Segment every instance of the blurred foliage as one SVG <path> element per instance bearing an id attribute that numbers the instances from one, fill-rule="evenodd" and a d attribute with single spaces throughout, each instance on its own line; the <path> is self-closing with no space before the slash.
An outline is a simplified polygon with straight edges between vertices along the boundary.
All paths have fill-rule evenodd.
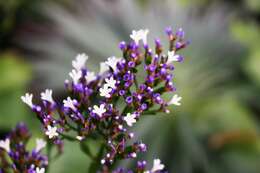
<path id="1" fill-rule="evenodd" d="M 19 59 L 16 54 L 10 53 L 2 53 L 0 56 L 0 72 L 1 76 L 0 81 L 1 85 L 0 86 L 0 125 L 1 129 L 9 129 L 15 126 L 16 122 L 30 120 L 31 113 L 29 114 L 27 109 L 24 105 L 20 100 L 20 96 L 25 92 L 25 88 L 28 83 L 31 79 L 31 68 L 24 62 Z M 28 121 L 31 122 L 33 121 Z"/>

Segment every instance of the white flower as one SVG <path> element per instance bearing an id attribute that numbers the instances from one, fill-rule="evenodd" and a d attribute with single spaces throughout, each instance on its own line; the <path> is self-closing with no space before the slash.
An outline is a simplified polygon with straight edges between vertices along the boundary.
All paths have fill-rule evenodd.
<path id="1" fill-rule="evenodd" d="M 2 140 L 0 142 L 0 148 L 2 148 L 6 150 L 8 152 L 10 152 L 10 139 L 6 138 L 8 139 Z"/>
<path id="2" fill-rule="evenodd" d="M 99 90 L 100 92 L 100 96 L 108 98 L 111 96 L 110 93 L 112 91 L 111 87 L 110 89 L 107 85 L 104 85 L 102 89 L 101 87 Z"/>
<path id="3" fill-rule="evenodd" d="M 68 96 L 66 100 L 63 100 L 64 107 L 70 108 L 75 111 L 76 109 L 75 105 L 73 104 L 78 101 L 75 100 L 74 98 L 73 100 L 69 97 Z"/>
<path id="4" fill-rule="evenodd" d="M 106 84 L 105 85 L 111 88 L 116 89 L 116 83 L 117 81 L 111 76 L 110 78 L 106 78 L 105 80 Z"/>
<path id="5" fill-rule="evenodd" d="M 172 62 L 180 61 L 180 55 L 175 55 L 175 51 L 168 51 L 168 58 L 167 62 L 168 64 Z"/>
<path id="6" fill-rule="evenodd" d="M 57 127 L 52 127 L 49 125 L 48 124 L 47 131 L 45 133 L 49 138 L 50 139 L 54 138 L 52 137 L 58 136 L 57 129 Z"/>
<path id="7" fill-rule="evenodd" d="M 82 136 L 76 136 L 76 139 L 80 141 L 81 141 L 85 138 Z"/>
<path id="8" fill-rule="evenodd" d="M 45 173 L 45 168 L 41 168 L 37 167 L 36 169 L 36 173 Z"/>
<path id="9" fill-rule="evenodd" d="M 35 147 L 36 152 L 38 152 L 42 150 L 46 145 L 46 141 L 45 141 L 42 139 L 36 139 L 36 149 Z"/>
<path id="10" fill-rule="evenodd" d="M 131 36 L 130 34 L 130 38 L 132 38 L 135 42 L 138 46 L 140 40 L 142 40 L 144 44 L 147 44 L 147 36 L 149 32 L 149 30 L 147 29 L 144 30 L 142 29 L 137 31 L 133 30 Z"/>
<path id="11" fill-rule="evenodd" d="M 159 159 L 154 159 L 153 164 L 153 168 L 152 166 L 151 172 L 154 172 L 159 171 L 164 169 L 164 165 L 162 163 L 161 165 L 161 160 Z"/>
<path id="12" fill-rule="evenodd" d="M 148 44 L 147 43 L 147 36 L 149 32 L 149 30 L 147 29 L 143 30 L 140 30 L 140 36 L 142 40 L 144 45 Z"/>
<path id="13" fill-rule="evenodd" d="M 84 54 L 79 54 L 77 55 L 75 60 L 72 61 L 72 66 L 78 71 L 79 71 L 85 66 L 85 62 L 88 60 L 88 56 L 87 55 L 83 53 Z"/>
<path id="14" fill-rule="evenodd" d="M 26 93 L 25 96 L 21 96 L 22 101 L 32 108 L 33 106 L 32 100 L 33 96 L 33 94 Z"/>
<path id="15" fill-rule="evenodd" d="M 97 105 L 94 105 L 93 113 L 97 114 L 99 117 L 103 117 L 102 116 L 106 111 L 105 106 L 106 105 L 102 104 L 98 107 Z"/>
<path id="16" fill-rule="evenodd" d="M 105 72 L 109 70 L 109 69 L 108 65 L 104 62 L 101 62 L 100 65 L 100 70 L 99 74 L 103 74 Z"/>
<path id="17" fill-rule="evenodd" d="M 72 79 L 75 84 L 76 84 L 80 81 L 79 80 L 82 76 L 82 72 L 80 71 L 76 71 L 74 68 L 69 74 L 69 75 Z"/>
<path id="18" fill-rule="evenodd" d="M 137 115 L 128 113 L 127 114 L 124 118 L 124 122 L 125 120 L 128 126 L 132 126 L 135 122 L 136 124 L 136 118 L 135 120 L 136 116 Z"/>
<path id="19" fill-rule="evenodd" d="M 96 76 L 94 72 L 87 72 L 86 77 L 85 75 L 85 79 L 88 81 L 86 82 L 90 82 L 96 79 Z"/>
<path id="20" fill-rule="evenodd" d="M 176 93 L 168 103 L 168 105 L 174 104 L 172 105 L 180 106 L 181 105 L 180 101 L 182 98 L 183 97 L 179 97 Z"/>
<path id="21" fill-rule="evenodd" d="M 114 70 L 112 71 L 116 71 L 117 67 L 117 63 L 121 60 L 121 58 L 117 58 L 114 56 L 110 57 L 109 57 L 105 63 L 105 64 L 109 66 Z"/>
<path id="22" fill-rule="evenodd" d="M 47 101 L 51 103 L 54 103 L 54 101 L 52 97 L 52 90 L 48 89 L 46 89 L 44 93 L 43 91 L 41 94 L 41 99 Z"/>

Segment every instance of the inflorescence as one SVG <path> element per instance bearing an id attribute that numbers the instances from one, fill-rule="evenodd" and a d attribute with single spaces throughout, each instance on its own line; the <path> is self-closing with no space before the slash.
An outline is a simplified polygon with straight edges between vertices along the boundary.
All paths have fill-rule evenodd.
<path id="1" fill-rule="evenodd" d="M 184 41 L 184 31 L 180 28 L 175 34 L 169 26 L 166 31 L 169 41 L 169 47 L 167 54 L 163 54 L 162 46 L 159 39 L 155 39 L 155 49 L 154 53 L 147 43 L 147 37 L 149 30 L 143 30 L 133 31 L 130 37 L 133 41 L 129 43 L 122 42 L 118 45 L 122 52 L 122 58 L 111 56 L 104 62 L 100 62 L 100 70 L 98 74 L 90 71 L 86 68 L 85 64 L 88 59 L 87 54 L 79 54 L 72 62 L 73 70 L 68 74 L 73 81 L 65 80 L 65 87 L 69 93 L 62 103 L 55 101 L 52 96 L 52 90 L 48 89 L 41 93 L 41 98 L 42 102 L 38 104 L 32 103 L 33 95 L 28 93 L 21 97 L 22 101 L 28 105 L 37 115 L 43 126 L 44 132 L 50 142 L 58 146 L 62 151 L 63 140 L 66 139 L 78 141 L 82 144 L 89 139 L 98 139 L 102 141 L 104 150 L 101 151 L 100 166 L 97 171 L 105 173 L 108 172 L 121 173 L 125 172 L 148 173 L 159 173 L 166 172 L 164 166 L 159 159 L 155 159 L 151 169 L 146 169 L 146 161 L 137 161 L 136 167 L 132 170 L 120 168 L 112 170 L 116 161 L 126 159 L 136 159 L 139 152 L 146 152 L 147 148 L 146 144 L 139 141 L 131 143 L 131 139 L 135 136 L 127 127 L 132 127 L 143 115 L 161 112 L 170 113 L 168 106 L 173 105 L 179 106 L 181 98 L 175 94 L 169 102 L 162 98 L 163 94 L 177 91 L 172 82 L 173 78 L 174 62 L 183 62 L 183 56 L 175 53 L 179 50 L 186 47 L 188 42 Z M 32 163 L 29 169 L 33 168 L 44 169 L 46 161 L 41 161 L 40 164 Z M 10 153 L 8 141 L 12 141 L 11 137 L 6 139 L 5 145 L 0 146 L 6 149 L 11 157 L 15 157 Z M 144 79 L 139 79 L 138 76 L 145 75 Z"/>

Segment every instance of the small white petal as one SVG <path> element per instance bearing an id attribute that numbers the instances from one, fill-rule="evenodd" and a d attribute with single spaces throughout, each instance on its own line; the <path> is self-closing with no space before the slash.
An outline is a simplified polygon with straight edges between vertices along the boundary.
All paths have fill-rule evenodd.
<path id="1" fill-rule="evenodd" d="M 162 163 L 161 165 L 161 160 L 159 159 L 155 159 L 153 162 L 153 166 L 151 170 L 151 172 L 154 172 L 159 171 L 164 169 L 164 165 Z"/>
<path id="2" fill-rule="evenodd" d="M 77 55 L 75 60 L 72 61 L 72 66 L 78 71 L 80 71 L 83 67 L 84 69 L 85 63 L 87 61 L 88 57 L 87 55 L 83 53 L 84 54 L 79 54 Z"/>
<path id="3" fill-rule="evenodd" d="M 109 70 L 109 69 L 108 65 L 104 62 L 101 62 L 100 65 L 100 72 L 99 73 L 100 75 Z"/>
<path id="4" fill-rule="evenodd" d="M 74 68 L 69 74 L 69 75 L 72 79 L 75 85 L 76 84 L 79 82 L 79 80 L 82 76 L 82 72 L 80 71 L 76 71 Z"/>
<path id="5" fill-rule="evenodd" d="M 57 129 L 57 127 L 51 127 L 50 124 L 47 128 L 47 131 L 44 133 L 50 138 L 48 139 L 52 139 L 54 137 L 58 136 Z"/>
<path id="6" fill-rule="evenodd" d="M 45 173 L 45 168 L 41 168 L 37 167 L 36 169 L 36 173 Z"/>
<path id="7" fill-rule="evenodd" d="M 131 36 L 130 34 L 130 38 L 134 40 L 137 45 L 138 45 L 140 40 L 142 40 L 145 45 L 147 44 L 147 36 L 149 32 L 149 30 L 147 29 L 143 30 L 145 29 L 142 29 L 137 31 L 133 30 Z"/>
<path id="8" fill-rule="evenodd" d="M 111 88 L 116 89 L 116 85 L 117 81 L 111 76 L 110 78 L 106 78 L 105 80 L 106 84 L 105 85 Z"/>
<path id="9" fill-rule="evenodd" d="M 85 79 L 86 79 L 88 83 L 96 79 L 96 76 L 94 72 L 87 72 L 86 77 L 85 75 Z"/>
<path id="10" fill-rule="evenodd" d="M 76 139 L 80 141 L 81 141 L 85 138 L 82 136 L 76 136 Z"/>
<path id="11" fill-rule="evenodd" d="M 100 94 L 100 96 L 108 98 L 112 96 L 111 95 L 110 92 L 113 90 L 106 85 L 104 85 L 102 89 L 101 87 L 99 90 Z"/>
<path id="12" fill-rule="evenodd" d="M 103 105 L 102 103 L 99 107 L 96 105 L 93 106 L 93 113 L 97 114 L 100 118 L 101 118 L 106 111 L 104 103 Z"/>
<path id="13" fill-rule="evenodd" d="M 22 101 L 32 108 L 33 106 L 32 100 L 33 96 L 33 94 L 26 93 L 25 96 L 21 96 Z"/>
<path id="14" fill-rule="evenodd" d="M 168 105 L 174 104 L 172 105 L 180 106 L 181 105 L 180 101 L 182 98 L 183 97 L 179 97 L 176 93 L 168 103 Z"/>
<path id="15" fill-rule="evenodd" d="M 117 64 L 120 60 L 121 62 L 121 58 L 117 58 L 114 56 L 110 57 L 109 57 L 105 63 L 107 65 L 113 69 L 113 71 L 116 71 L 117 69 Z"/>
<path id="16" fill-rule="evenodd" d="M 168 64 L 172 62 L 176 62 L 181 60 L 181 59 L 180 55 L 175 55 L 175 51 L 168 51 L 168 57 L 167 64 Z"/>
<path id="17" fill-rule="evenodd" d="M 36 139 L 36 149 L 35 147 L 36 152 L 38 152 L 42 150 L 46 145 L 46 141 L 45 141 L 42 139 Z"/>
<path id="18" fill-rule="evenodd" d="M 136 116 L 137 115 L 128 113 L 127 114 L 124 118 L 124 122 L 125 120 L 128 126 L 132 126 L 135 122 L 136 124 L 136 118 L 135 120 Z"/>
<path id="19" fill-rule="evenodd" d="M 2 140 L 0 142 L 0 148 L 2 148 L 6 150 L 8 152 L 10 152 L 10 139 L 6 138 L 8 139 Z"/>
<path id="20" fill-rule="evenodd" d="M 41 94 L 41 99 L 47 101 L 51 103 L 54 103 L 54 101 L 52 97 L 52 90 L 48 89 L 46 89 L 44 93 L 43 91 Z"/>
<path id="21" fill-rule="evenodd" d="M 69 97 L 68 96 L 66 100 L 63 100 L 64 107 L 70 108 L 75 111 L 77 109 L 74 104 L 76 102 L 77 102 L 74 98 L 73 100 Z"/>

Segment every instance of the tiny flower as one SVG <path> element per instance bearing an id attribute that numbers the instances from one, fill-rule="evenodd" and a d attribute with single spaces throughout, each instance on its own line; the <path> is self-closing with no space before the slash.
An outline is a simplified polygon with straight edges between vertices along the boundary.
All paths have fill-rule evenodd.
<path id="1" fill-rule="evenodd" d="M 140 33 L 141 32 L 133 30 L 131 36 L 130 34 L 130 38 L 134 40 L 137 45 L 138 45 L 139 41 L 141 40 Z"/>
<path id="2" fill-rule="evenodd" d="M 106 84 L 104 84 L 111 88 L 116 89 L 116 83 L 117 81 L 111 76 L 110 78 L 106 78 L 105 80 Z"/>
<path id="3" fill-rule="evenodd" d="M 181 105 L 180 101 L 182 98 L 183 97 L 179 97 L 176 93 L 168 103 L 168 105 L 174 104 L 172 105 L 180 106 Z"/>
<path id="4" fill-rule="evenodd" d="M 45 173 L 45 168 L 41 168 L 37 167 L 36 169 L 36 173 Z"/>
<path id="5" fill-rule="evenodd" d="M 94 107 L 93 113 L 97 114 L 99 117 L 102 117 L 105 112 L 106 112 L 105 106 L 106 105 L 102 104 L 98 107 L 97 105 L 94 105 L 93 109 Z"/>
<path id="6" fill-rule="evenodd" d="M 41 99 L 47 101 L 51 103 L 54 103 L 54 101 L 52 97 L 52 90 L 48 89 L 46 89 L 44 93 L 43 91 L 41 94 Z"/>
<path id="7" fill-rule="evenodd" d="M 144 30 L 142 29 L 137 31 L 133 30 L 131 36 L 130 34 L 130 38 L 132 38 L 135 42 L 138 46 L 140 40 L 142 40 L 145 45 L 147 44 L 147 35 L 149 32 L 149 30 L 147 29 Z"/>
<path id="8" fill-rule="evenodd" d="M 36 139 L 36 150 L 35 148 L 36 152 L 37 152 L 41 151 L 46 145 L 46 141 L 45 141 L 42 139 Z"/>
<path id="9" fill-rule="evenodd" d="M 85 62 L 88 60 L 88 56 L 87 55 L 83 53 L 84 54 L 79 54 L 77 55 L 75 60 L 72 61 L 72 66 L 78 71 L 79 71 L 85 66 Z"/>
<path id="10" fill-rule="evenodd" d="M 32 108 L 33 106 L 32 100 L 33 96 L 33 94 L 26 93 L 25 96 L 21 96 L 22 101 Z"/>
<path id="11" fill-rule="evenodd" d="M 108 65 L 104 62 L 101 62 L 100 65 L 100 70 L 99 74 L 103 74 L 105 72 L 109 70 L 109 69 Z"/>
<path id="12" fill-rule="evenodd" d="M 140 36 L 145 46 L 147 43 L 147 36 L 149 32 L 149 30 L 147 29 L 143 30 L 140 30 Z"/>
<path id="13" fill-rule="evenodd" d="M 74 68 L 69 74 L 69 75 L 72 79 L 75 85 L 76 84 L 79 82 L 79 80 L 82 76 L 82 72 L 80 71 L 76 71 Z"/>
<path id="14" fill-rule="evenodd" d="M 178 62 L 182 60 L 182 57 L 179 55 L 175 55 L 175 51 L 168 51 L 168 58 L 167 62 L 169 65 L 169 63 L 178 61 Z"/>
<path id="15" fill-rule="evenodd" d="M 99 90 L 100 92 L 100 96 L 108 98 L 111 96 L 110 93 L 112 91 L 111 87 L 110 89 L 107 85 L 104 85 L 102 89 L 101 87 Z"/>
<path id="16" fill-rule="evenodd" d="M 2 148 L 6 150 L 8 152 L 10 152 L 10 139 L 6 138 L 8 139 L 2 140 L 0 142 L 0 148 Z"/>
<path id="17" fill-rule="evenodd" d="M 64 107 L 70 108 L 75 111 L 76 109 L 75 105 L 73 104 L 77 101 L 74 99 L 73 100 L 69 97 L 68 96 L 66 100 L 63 100 Z"/>
<path id="18" fill-rule="evenodd" d="M 132 126 L 135 122 L 136 124 L 136 119 L 134 118 L 136 118 L 135 114 L 134 114 L 126 113 L 128 114 L 124 117 L 124 121 L 126 121 L 127 125 L 130 126 Z"/>
<path id="19" fill-rule="evenodd" d="M 153 164 L 153 168 L 152 166 L 151 172 L 153 173 L 157 171 L 160 171 L 164 169 L 164 165 L 162 163 L 161 165 L 161 160 L 159 159 L 154 159 Z"/>
<path id="20" fill-rule="evenodd" d="M 87 72 L 86 77 L 85 75 L 85 79 L 88 81 L 86 82 L 90 82 L 96 79 L 96 76 L 94 72 Z"/>
<path id="21" fill-rule="evenodd" d="M 82 136 L 76 136 L 76 139 L 80 141 L 81 141 L 85 138 Z"/>
<path id="22" fill-rule="evenodd" d="M 107 65 L 113 69 L 113 71 L 116 71 L 117 67 L 117 63 L 121 60 L 121 58 L 117 58 L 114 56 L 110 57 L 109 57 L 105 63 L 107 64 L 105 65 Z"/>
<path id="23" fill-rule="evenodd" d="M 57 129 L 57 127 L 53 127 L 49 125 L 48 124 L 47 131 L 45 133 L 49 138 L 50 139 L 51 139 L 56 136 L 58 136 Z"/>

